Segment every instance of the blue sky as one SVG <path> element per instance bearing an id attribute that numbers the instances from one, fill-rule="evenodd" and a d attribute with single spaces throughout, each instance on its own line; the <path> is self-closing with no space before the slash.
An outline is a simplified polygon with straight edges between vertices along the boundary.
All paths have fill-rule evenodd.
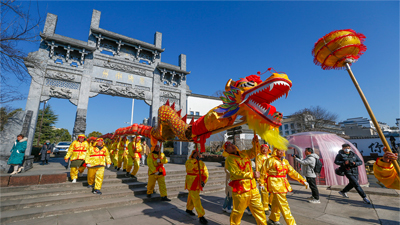
<path id="1" fill-rule="evenodd" d="M 313 64 L 312 48 L 317 40 L 331 31 L 341 29 L 352 29 L 365 35 L 367 50 L 360 60 L 353 65 L 352 69 L 378 121 L 394 126 L 396 118 L 400 118 L 399 107 L 399 1 L 378 2 L 366 1 L 337 1 L 329 2 L 317 1 L 221 2 L 192 2 L 147 2 L 125 1 L 121 2 L 89 1 L 85 2 L 39 1 L 39 8 L 42 18 L 48 12 L 58 15 L 56 33 L 80 40 L 87 41 L 93 8 L 101 12 L 100 28 L 147 42 L 153 43 L 155 31 L 161 32 L 163 36 L 162 45 L 165 49 L 161 57 L 163 62 L 178 65 L 178 54 L 187 54 L 187 70 L 192 72 L 187 77 L 187 82 L 193 93 L 210 95 L 223 88 L 228 79 L 236 80 L 259 71 L 263 72 L 270 67 L 286 73 L 293 82 L 292 90 L 287 99 L 283 98 L 272 104 L 285 115 L 289 115 L 305 107 L 319 106 L 339 115 L 338 122 L 355 117 L 363 117 L 370 118 L 346 70 L 333 70 L 325 71 Z M 131 108 L 131 99 L 101 95 L 90 99 L 87 117 L 87 133 L 95 130 L 104 133 L 126 126 L 125 122 L 130 122 Z M 76 107 L 67 100 L 53 98 L 48 102 L 59 116 L 57 127 L 66 128 L 72 132 L 76 111 Z M 149 107 L 143 101 L 135 100 L 134 122 L 140 123 L 148 115 Z M 38 50 L 38 43 L 31 45 L 22 45 L 25 51 L 29 52 Z M 12 106 L 25 108 L 26 100 L 12 103 Z M 27 95 L 30 84 L 21 84 L 20 89 Z M 27 6 L 28 2 L 22 2 L 22 6 Z M 263 75 L 262 80 L 266 79 L 269 75 Z"/>

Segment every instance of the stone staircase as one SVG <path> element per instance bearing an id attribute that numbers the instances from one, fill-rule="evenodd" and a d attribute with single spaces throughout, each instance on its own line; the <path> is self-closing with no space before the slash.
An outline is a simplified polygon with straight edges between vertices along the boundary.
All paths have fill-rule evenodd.
<path id="1" fill-rule="evenodd" d="M 10 223 L 18 221 L 61 215 L 69 213 L 76 213 L 120 206 L 144 203 L 150 201 L 160 201 L 158 183 L 155 188 L 155 192 L 150 200 L 146 195 L 148 176 L 147 177 L 147 169 L 141 169 L 137 175 L 137 180 L 132 178 L 126 178 L 123 172 L 105 173 L 102 188 L 102 195 L 96 195 L 91 193 L 91 189 L 87 188 L 88 184 L 85 174 L 78 179 L 77 183 L 68 182 L 64 183 L 1 188 L 1 201 L 0 208 L 1 216 L 0 220 L 1 224 Z M 167 171 L 166 183 L 168 194 L 168 198 L 174 198 L 187 196 L 188 192 L 184 190 L 186 171 Z M 202 193 L 208 193 L 217 192 L 225 189 L 225 173 L 222 167 L 209 168 L 210 177 Z"/>

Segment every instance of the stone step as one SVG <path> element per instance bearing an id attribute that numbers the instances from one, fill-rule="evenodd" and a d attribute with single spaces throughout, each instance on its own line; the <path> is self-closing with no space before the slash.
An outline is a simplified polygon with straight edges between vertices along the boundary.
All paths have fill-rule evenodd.
<path id="1" fill-rule="evenodd" d="M 78 194 L 87 192 L 87 187 L 82 185 L 82 183 L 73 183 L 72 186 L 54 188 L 54 192 L 48 189 L 29 190 L 25 191 L 17 192 L 2 193 L 1 198 L 1 204 L 5 203 L 9 201 L 16 200 L 36 198 L 45 198 L 51 196 L 64 196 L 72 194 Z M 107 183 L 102 185 L 102 191 L 122 190 L 127 189 L 133 189 L 147 186 L 147 179 L 145 182 L 139 181 L 130 182 L 124 183 Z M 182 188 L 185 182 L 185 178 L 179 178 L 168 180 L 166 182 L 167 187 L 171 186 L 169 185 L 180 184 Z M 225 178 L 220 178 L 222 177 L 216 178 L 210 177 L 209 183 L 212 182 L 219 182 L 217 183 L 225 182 Z"/>
<path id="2" fill-rule="evenodd" d="M 11 193 L 22 192 L 31 190 L 50 189 L 54 189 L 62 187 L 76 187 L 78 183 L 84 186 L 87 186 L 87 177 L 85 173 L 83 176 L 78 178 L 76 183 L 72 183 L 70 182 L 53 184 L 35 185 L 26 186 L 12 187 L 6 187 L 2 188 L 1 193 Z M 126 178 L 124 173 L 120 172 L 115 175 L 104 175 L 104 179 L 103 184 L 110 183 L 127 183 L 137 181 L 132 178 Z M 181 171 L 171 171 L 173 172 L 167 173 L 166 180 L 174 179 L 178 177 L 185 177 L 187 172 Z M 225 176 L 225 172 L 219 170 L 221 169 L 214 170 L 209 170 L 210 178 L 219 178 Z M 138 181 L 143 182 L 147 182 L 148 178 L 148 174 L 143 172 L 137 174 Z"/>
<path id="3" fill-rule="evenodd" d="M 147 198 L 145 194 L 136 194 L 128 196 L 118 197 L 102 198 L 107 195 L 106 193 L 102 195 L 95 195 L 94 199 L 78 202 L 72 202 L 65 204 L 54 205 L 44 206 L 32 208 L 28 208 L 16 210 L 9 210 L 1 212 L 1 217 L 0 221 L 2 224 L 31 219 L 40 218 L 79 212 L 90 211 L 106 208 L 118 207 L 126 205 L 130 205 L 135 204 L 152 201 L 159 201 L 161 197 L 157 194 L 153 194 L 152 198 Z M 176 190 L 170 190 L 173 189 L 167 186 L 169 191 L 168 194 L 168 198 L 172 198 L 183 197 L 187 196 L 188 192 L 184 191 L 182 187 Z M 209 193 L 221 191 L 225 189 L 225 185 L 211 185 L 205 187 L 203 193 Z"/>
<path id="4" fill-rule="evenodd" d="M 1 204 L 0 209 L 2 212 L 8 210 L 19 210 L 27 208 L 40 207 L 63 204 L 74 202 L 89 201 L 89 200 L 98 199 L 99 197 L 95 195 L 91 193 L 91 189 L 86 189 L 86 191 L 82 193 L 66 195 L 51 196 L 35 198 L 26 199 L 14 200 L 7 201 Z M 110 190 L 102 190 L 103 193 L 100 197 L 102 199 L 106 199 L 122 197 L 126 196 L 127 198 L 133 194 L 135 195 L 146 194 L 148 188 L 143 186 L 144 187 L 137 187 L 132 189 Z M 184 184 L 174 184 L 172 185 L 167 183 L 167 191 L 178 191 L 184 189 Z M 211 186 L 220 185 L 224 184 L 224 180 L 210 180 L 206 186 Z M 159 188 L 157 183 L 154 190 L 159 193 Z"/>

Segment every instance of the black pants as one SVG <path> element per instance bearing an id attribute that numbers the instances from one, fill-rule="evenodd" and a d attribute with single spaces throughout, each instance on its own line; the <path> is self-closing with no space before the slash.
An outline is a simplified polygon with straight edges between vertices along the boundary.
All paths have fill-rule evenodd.
<path id="1" fill-rule="evenodd" d="M 310 190 L 311 188 L 313 198 L 317 200 L 319 200 L 319 193 L 316 183 L 316 178 L 306 177 L 306 179 L 309 184 Z"/>
<path id="2" fill-rule="evenodd" d="M 363 199 L 364 197 L 365 199 L 366 195 L 363 190 L 360 186 L 358 182 L 358 176 L 345 173 L 345 175 L 349 180 L 349 184 L 341 191 L 343 192 L 347 192 L 351 190 L 354 187 L 358 193 Z"/>

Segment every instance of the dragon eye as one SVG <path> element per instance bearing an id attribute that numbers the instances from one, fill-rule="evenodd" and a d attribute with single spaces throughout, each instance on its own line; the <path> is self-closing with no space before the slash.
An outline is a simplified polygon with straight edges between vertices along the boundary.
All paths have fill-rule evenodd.
<path id="1" fill-rule="evenodd" d="M 254 87 L 255 85 L 256 84 L 252 81 L 247 81 L 249 82 L 242 83 L 238 86 L 240 87 Z"/>

